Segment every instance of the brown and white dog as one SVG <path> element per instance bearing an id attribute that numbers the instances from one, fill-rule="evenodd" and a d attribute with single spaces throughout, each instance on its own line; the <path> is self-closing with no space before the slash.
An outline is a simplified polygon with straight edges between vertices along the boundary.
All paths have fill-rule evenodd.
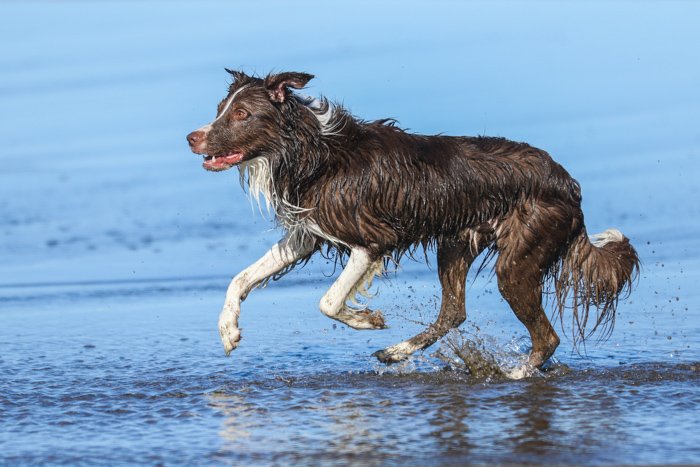
<path id="1" fill-rule="evenodd" d="M 319 303 L 322 313 L 355 329 L 384 329 L 382 313 L 350 305 L 382 271 L 388 259 L 397 260 L 417 247 L 436 247 L 442 302 L 438 319 L 421 334 L 373 354 L 383 363 L 397 362 L 431 345 L 465 320 L 465 280 L 470 265 L 484 249 L 497 255 L 495 267 L 499 290 L 530 334 L 532 342 L 529 364 L 539 368 L 554 352 L 560 341 L 542 307 L 543 290 L 549 289 L 563 325 L 563 309 L 572 308 L 574 342 L 588 337 L 595 329 L 611 332 L 619 294 L 630 291 L 639 267 L 638 256 L 626 237 L 614 229 L 589 238 L 584 227 L 579 184 L 543 150 L 501 138 L 412 135 L 394 126 L 393 120 L 366 122 L 353 117 L 341 107 L 328 102 L 301 97 L 291 90 L 303 88 L 313 75 L 289 72 L 259 78 L 228 70 L 234 79 L 214 121 L 186 136 L 192 151 L 204 155 L 204 169 L 218 172 L 239 165 L 242 182 L 248 182 L 250 193 L 259 200 L 260 192 L 286 235 L 261 258 L 236 276 L 230 283 L 218 325 L 226 354 L 237 347 L 241 336 L 238 326 L 240 304 L 252 289 L 280 276 L 323 248 L 337 252 L 346 267 Z M 598 310 L 590 318 L 590 307 Z"/>

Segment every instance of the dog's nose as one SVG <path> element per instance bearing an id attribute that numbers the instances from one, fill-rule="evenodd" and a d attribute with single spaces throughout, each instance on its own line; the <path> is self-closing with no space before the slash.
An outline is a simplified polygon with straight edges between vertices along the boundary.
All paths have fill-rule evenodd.
<path id="1" fill-rule="evenodd" d="M 186 138 L 190 146 L 192 147 L 198 143 L 199 143 L 204 140 L 204 139 L 206 135 L 204 131 L 199 130 L 189 133 Z"/>

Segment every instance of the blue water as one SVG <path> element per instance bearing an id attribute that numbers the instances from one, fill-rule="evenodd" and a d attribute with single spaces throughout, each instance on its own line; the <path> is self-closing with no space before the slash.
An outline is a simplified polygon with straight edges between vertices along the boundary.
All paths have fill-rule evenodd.
<path id="1" fill-rule="evenodd" d="M 700 432 L 700 209 L 699 205 L 700 89 L 700 5 L 692 2 L 261 2 L 0 2 L 0 418 L 0 464 L 122 463 L 215 464 L 361 463 L 365 464 L 534 463 L 599 464 L 700 463 L 696 432 Z M 434 266 L 406 260 L 395 276 L 379 282 L 373 307 L 384 311 L 390 330 L 355 332 L 320 315 L 316 305 L 337 272 L 321 258 L 248 297 L 242 311 L 243 342 L 229 359 L 223 355 L 216 324 L 228 281 L 281 236 L 252 207 L 238 184 L 237 172 L 206 173 L 187 147 L 184 135 L 212 119 L 229 79 L 224 66 L 262 74 L 286 69 L 316 74 L 307 92 L 340 101 L 362 119 L 396 117 L 402 126 L 421 133 L 487 134 L 525 141 L 547 150 L 582 183 L 588 231 L 617 227 L 633 241 L 644 264 L 634 295 L 621 303 L 613 337 L 578 354 L 564 334 L 551 371 L 519 381 L 473 377 L 433 356 L 439 344 L 401 366 L 387 369 L 370 357 L 371 352 L 412 336 L 436 315 L 440 291 Z M 527 354 L 525 333 L 486 274 L 469 277 L 467 334 L 501 362 Z"/>

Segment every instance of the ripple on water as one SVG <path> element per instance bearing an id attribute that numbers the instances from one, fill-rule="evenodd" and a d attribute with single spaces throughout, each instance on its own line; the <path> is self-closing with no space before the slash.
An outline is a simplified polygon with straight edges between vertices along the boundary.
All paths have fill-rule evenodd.
<path id="1" fill-rule="evenodd" d="M 686 434 L 697 425 L 694 408 L 700 403 L 700 363 L 650 363 L 604 367 L 568 367 L 553 361 L 549 369 L 514 382 L 503 375 L 502 369 L 521 362 L 528 349 L 516 341 L 501 348 L 473 341 L 464 348 L 479 351 L 468 366 L 442 347 L 436 357 L 418 356 L 401 365 L 364 371 L 344 371 L 352 366 L 308 368 L 294 372 L 294 366 L 262 358 L 237 372 L 217 363 L 198 366 L 189 361 L 165 363 L 157 354 L 146 353 L 126 358 L 98 349 L 94 359 L 47 355 L 2 362 L 5 377 L 0 382 L 0 407 L 5 438 L 14 441 L 2 458 L 8 462 L 91 462 L 103 458 L 122 462 L 150 458 L 176 463 L 199 460 L 249 462 L 299 462 L 312 456 L 320 462 L 350 462 L 419 461 L 428 464 L 472 462 L 613 462 L 622 458 L 634 461 L 661 439 L 677 439 L 673 460 L 691 461 L 698 452 Z M 472 372 L 472 368 L 488 368 L 494 361 L 501 372 Z M 473 366 L 476 357 L 491 363 Z M 61 448 L 70 442 L 72 455 Z M 673 425 L 663 422 L 672 416 Z"/>

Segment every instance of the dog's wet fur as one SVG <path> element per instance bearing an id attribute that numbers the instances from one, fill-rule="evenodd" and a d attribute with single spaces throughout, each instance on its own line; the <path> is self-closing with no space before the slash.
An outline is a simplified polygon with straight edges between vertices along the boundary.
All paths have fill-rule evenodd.
<path id="1" fill-rule="evenodd" d="M 238 345 L 240 303 L 250 290 L 304 262 L 317 251 L 336 252 L 347 267 L 321 301 L 322 312 L 357 329 L 382 329 L 385 323 L 381 313 L 359 309 L 348 304 L 379 273 L 388 258 L 397 261 L 417 247 L 436 248 L 442 301 L 438 318 L 425 332 L 374 354 L 386 364 L 401 360 L 431 345 L 465 320 L 465 281 L 470 264 L 486 249 L 495 258 L 495 273 L 501 294 L 530 333 L 532 344 L 529 364 L 539 368 L 554 352 L 560 341 L 543 308 L 543 293 L 551 293 L 551 303 L 563 322 L 565 308 L 570 308 L 573 321 L 571 336 L 576 345 L 598 329 L 605 337 L 612 329 L 619 296 L 630 292 L 639 268 L 638 256 L 627 238 L 615 229 L 589 238 L 584 226 L 580 185 L 543 150 L 504 138 L 482 137 L 425 136 L 406 132 L 389 119 L 369 122 L 355 118 L 340 106 L 299 96 L 294 90 L 303 88 L 314 76 L 304 73 L 278 73 L 261 78 L 227 70 L 233 77 L 227 96 L 219 105 L 216 120 L 187 136 L 192 150 L 205 156 L 204 167 L 217 172 L 238 165 L 253 194 L 261 191 L 287 235 L 262 258 L 232 280 L 219 324 L 227 353 Z"/>

